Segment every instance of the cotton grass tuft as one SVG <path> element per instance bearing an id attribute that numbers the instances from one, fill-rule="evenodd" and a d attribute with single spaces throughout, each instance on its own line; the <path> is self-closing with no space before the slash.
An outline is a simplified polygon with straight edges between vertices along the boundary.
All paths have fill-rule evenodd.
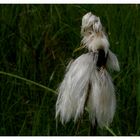
<path id="1" fill-rule="evenodd" d="M 117 58 L 113 52 L 109 48 L 109 42 L 107 37 L 103 31 L 101 22 L 99 17 L 95 16 L 90 12 L 83 16 L 82 21 L 81 32 L 82 40 L 81 42 L 83 46 L 89 50 L 89 52 L 81 55 L 76 59 L 68 65 L 64 78 L 59 88 L 58 93 L 58 98 L 56 104 L 56 119 L 59 115 L 62 125 L 73 119 L 75 123 L 79 118 L 83 115 L 85 107 L 87 106 L 89 114 L 89 119 L 94 127 L 95 119 L 101 128 L 109 125 L 112 121 L 115 113 L 116 105 L 116 99 L 114 87 L 112 79 L 107 70 L 108 68 L 113 70 L 120 71 L 119 64 Z"/>

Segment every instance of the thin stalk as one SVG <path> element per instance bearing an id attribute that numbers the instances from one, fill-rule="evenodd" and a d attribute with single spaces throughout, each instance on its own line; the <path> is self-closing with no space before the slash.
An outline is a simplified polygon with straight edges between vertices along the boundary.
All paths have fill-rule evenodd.
<path id="1" fill-rule="evenodd" d="M 116 136 L 116 134 L 107 126 L 104 127 L 114 136 Z"/>
<path id="2" fill-rule="evenodd" d="M 10 73 L 4 72 L 5 71 L 0 71 L 0 74 L 3 75 L 11 77 L 22 80 L 23 81 L 27 83 L 28 84 L 32 84 L 44 89 L 53 93 L 57 94 L 58 93 L 54 90 L 47 87 L 43 85 L 33 81 L 20 76 Z"/>
<path id="3" fill-rule="evenodd" d="M 90 126 L 90 136 L 96 136 L 97 134 L 97 120 L 95 118 L 95 122 L 94 127 L 91 122 Z"/>

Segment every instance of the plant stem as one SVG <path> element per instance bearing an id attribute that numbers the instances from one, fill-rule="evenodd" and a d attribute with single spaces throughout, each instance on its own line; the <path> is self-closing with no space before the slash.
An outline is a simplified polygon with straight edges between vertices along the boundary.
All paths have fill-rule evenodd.
<path id="1" fill-rule="evenodd" d="M 32 84 L 42 88 L 51 92 L 57 94 L 57 92 L 43 85 L 28 79 L 22 77 L 17 75 L 5 72 L 1 71 L 0 70 L 0 74 L 3 75 L 4 75 L 18 79 L 19 79 L 28 83 L 28 84 Z"/>

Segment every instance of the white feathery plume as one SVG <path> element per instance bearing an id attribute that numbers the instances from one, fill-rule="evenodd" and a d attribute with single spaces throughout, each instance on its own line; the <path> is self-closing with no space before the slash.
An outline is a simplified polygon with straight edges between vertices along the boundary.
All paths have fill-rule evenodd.
<path id="1" fill-rule="evenodd" d="M 75 121 L 82 115 L 86 105 L 88 108 L 90 121 L 94 127 L 95 119 L 100 127 L 108 126 L 112 121 L 114 116 L 116 105 L 116 100 L 114 86 L 111 77 L 107 71 L 106 67 L 114 70 L 119 71 L 119 64 L 117 58 L 114 53 L 109 50 L 109 44 L 108 39 L 102 29 L 102 25 L 100 21 L 100 18 L 96 16 L 90 12 L 83 16 L 82 20 L 81 35 L 83 37 L 82 41 L 81 41 L 85 48 L 89 49 L 89 52 L 80 56 L 68 65 L 67 70 L 66 68 L 66 73 L 62 82 L 60 85 L 58 92 L 59 92 L 58 97 L 56 104 L 56 118 L 59 116 L 62 123 L 66 123 L 72 119 Z M 103 58 L 105 60 L 99 60 Z"/>
<path id="2" fill-rule="evenodd" d="M 109 44 L 108 39 L 104 32 L 102 30 L 102 25 L 100 21 L 100 19 L 101 18 L 97 17 L 90 12 L 88 13 L 87 14 L 83 16 L 82 20 L 81 35 L 83 38 L 81 42 L 84 46 L 88 48 L 89 51 L 93 51 L 94 52 L 101 48 L 104 49 L 106 55 L 109 48 Z"/>
<path id="3" fill-rule="evenodd" d="M 109 68 L 116 71 L 120 71 L 119 63 L 117 58 L 114 53 L 110 50 L 109 49 L 108 54 L 107 64 L 106 64 L 108 68 Z"/>
<path id="4" fill-rule="evenodd" d="M 79 116 L 82 115 L 83 111 L 84 111 L 84 107 L 86 99 L 90 77 L 92 72 L 96 67 L 95 66 L 95 62 L 97 61 L 93 61 L 93 53 L 86 53 L 88 54 L 84 54 L 79 57 L 73 62 L 72 62 L 70 67 L 65 75 L 64 79 L 61 84 L 59 88 L 59 93 L 56 105 L 56 118 L 59 114 L 62 122 L 62 123 L 67 122 L 72 118 L 76 121 Z"/>
<path id="5" fill-rule="evenodd" d="M 101 69 L 98 73 L 96 70 L 95 75 L 92 72 L 91 79 L 91 93 L 88 101 L 88 105 L 89 111 L 90 119 L 93 125 L 94 125 L 95 121 L 95 117 L 96 118 L 99 126 L 102 127 L 106 125 L 106 126 L 110 124 L 112 122 L 115 111 L 116 105 L 116 101 L 114 89 L 114 84 L 113 86 L 112 80 L 110 76 L 106 70 L 105 69 Z"/>

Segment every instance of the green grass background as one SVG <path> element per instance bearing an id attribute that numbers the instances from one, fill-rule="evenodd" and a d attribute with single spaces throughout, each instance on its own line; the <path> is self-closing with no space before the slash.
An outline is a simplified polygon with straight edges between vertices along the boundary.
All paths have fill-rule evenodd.
<path id="1" fill-rule="evenodd" d="M 72 57 L 78 57 L 82 52 L 78 52 L 73 55 L 74 50 L 79 47 L 81 39 L 80 35 L 81 19 L 84 14 L 90 11 L 100 17 L 102 22 L 109 37 L 111 50 L 116 53 L 120 63 L 121 70 L 119 73 L 115 72 L 111 73 L 116 87 L 117 105 L 117 110 L 113 122 L 109 128 L 97 129 L 97 134 L 102 136 L 107 135 L 128 135 L 133 136 L 140 135 L 140 6 L 138 5 L 79 5 L 73 4 L 65 5 L 44 5 L 0 5 L 0 135 L 52 135 L 54 136 L 89 135 L 90 128 L 90 124 L 86 110 L 82 121 L 79 127 L 71 121 L 63 127 L 60 122 L 56 123 L 55 116 L 55 104 L 57 97 L 56 91 L 63 77 L 66 66 Z"/>

